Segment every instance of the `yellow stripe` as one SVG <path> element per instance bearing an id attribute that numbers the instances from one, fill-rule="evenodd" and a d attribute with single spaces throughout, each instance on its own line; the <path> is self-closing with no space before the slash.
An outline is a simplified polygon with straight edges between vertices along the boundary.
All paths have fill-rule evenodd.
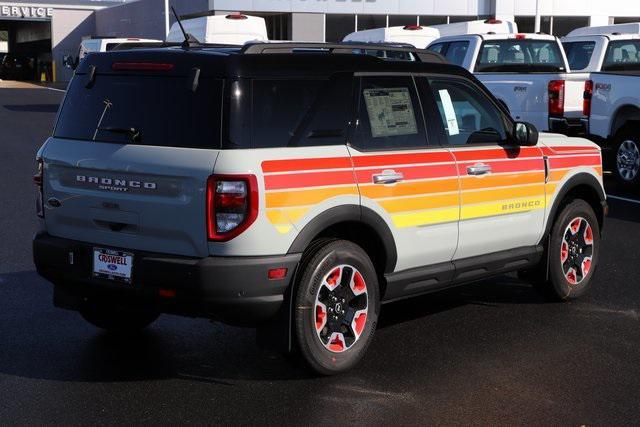
<path id="1" fill-rule="evenodd" d="M 459 215 L 459 210 L 457 206 L 453 208 L 441 209 L 433 209 L 426 211 L 396 214 L 390 216 L 395 226 L 399 228 L 412 227 L 433 224 L 458 221 Z"/>
<path id="2" fill-rule="evenodd" d="M 319 189 L 276 192 L 267 192 L 266 197 L 266 207 L 270 208 L 300 206 L 317 204 L 327 199 L 343 195 L 353 195 L 358 196 L 358 191 L 356 186 L 349 186 L 345 187 L 325 188 Z"/>
<path id="3" fill-rule="evenodd" d="M 467 220 L 477 218 L 524 212 L 541 209 L 543 209 L 545 205 L 545 196 L 541 195 L 537 197 L 513 199 L 509 200 L 502 200 L 491 203 L 487 203 L 476 205 L 467 205 L 462 207 L 461 212 L 461 220 Z"/>

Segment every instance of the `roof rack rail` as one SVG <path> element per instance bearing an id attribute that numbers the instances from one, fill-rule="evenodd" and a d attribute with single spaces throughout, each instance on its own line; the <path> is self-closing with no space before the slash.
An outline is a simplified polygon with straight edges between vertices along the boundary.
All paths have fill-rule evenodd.
<path id="1" fill-rule="evenodd" d="M 407 44 L 369 43 L 355 43 L 351 42 L 335 43 L 309 42 L 251 42 L 244 45 L 240 52 L 243 54 L 272 54 L 295 53 L 296 50 L 326 50 L 330 53 L 341 54 L 353 54 L 356 49 L 368 50 L 377 49 L 394 52 L 405 52 L 414 54 L 420 62 L 443 63 L 447 63 L 446 59 L 441 55 L 437 53 L 423 49 L 419 49 Z"/>

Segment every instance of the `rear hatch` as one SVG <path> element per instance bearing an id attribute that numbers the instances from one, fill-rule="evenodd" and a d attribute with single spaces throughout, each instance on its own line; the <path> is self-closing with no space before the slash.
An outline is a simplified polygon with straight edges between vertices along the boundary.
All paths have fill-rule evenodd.
<path id="1" fill-rule="evenodd" d="M 88 56 L 85 60 L 70 85 L 53 135 L 42 151 L 44 174 L 45 226 L 50 235 L 111 247 L 190 256 L 204 256 L 208 254 L 205 211 L 207 177 L 212 174 L 220 146 L 223 81 L 220 77 L 204 72 L 203 65 L 189 61 L 175 53 L 165 53 L 160 57 L 142 52 L 119 52 Z"/>

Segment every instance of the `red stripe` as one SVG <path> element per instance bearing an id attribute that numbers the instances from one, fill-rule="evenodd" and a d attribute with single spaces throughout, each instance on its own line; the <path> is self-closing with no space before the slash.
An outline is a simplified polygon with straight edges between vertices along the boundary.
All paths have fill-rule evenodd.
<path id="1" fill-rule="evenodd" d="M 299 188 L 321 186 L 326 186 L 346 184 L 355 184 L 354 179 L 353 172 L 350 170 L 346 171 L 332 171 L 324 172 L 302 173 L 279 175 L 269 175 L 265 176 L 265 186 L 266 190 L 271 190 L 293 188 Z"/>
<path id="2" fill-rule="evenodd" d="M 430 165 L 406 167 L 393 167 L 393 170 L 403 174 L 403 180 L 410 180 L 438 178 L 457 178 L 456 169 L 454 164 L 445 165 Z M 377 169 L 372 169 L 356 170 L 356 176 L 359 183 L 373 183 L 373 175 L 381 173 L 383 169 L 375 168 Z"/>
<path id="3" fill-rule="evenodd" d="M 504 173 L 544 171 L 544 161 L 541 159 L 513 159 L 515 160 L 494 162 L 488 161 L 484 161 L 481 163 L 490 165 L 492 169 L 492 173 Z M 473 166 L 478 162 L 466 162 L 462 163 L 459 163 L 459 171 L 462 176 L 467 175 L 467 167 Z"/>
<path id="4" fill-rule="evenodd" d="M 430 152 L 426 153 L 396 154 L 390 154 L 366 156 L 353 156 L 354 167 L 387 167 L 395 165 L 425 163 L 432 163 L 453 162 L 453 158 L 451 154 L 447 152 Z"/>
<path id="5" fill-rule="evenodd" d="M 457 151 L 454 148 L 454 155 L 459 162 L 468 161 L 506 159 L 515 159 L 519 157 L 532 157 L 543 156 L 537 147 L 522 147 L 518 149 L 501 149 L 479 150 L 473 150 L 467 151 L 463 150 Z"/>
<path id="6" fill-rule="evenodd" d="M 601 166 L 602 163 L 599 155 L 595 156 L 569 157 L 549 158 L 551 169 L 561 169 L 574 167 L 587 166 Z"/>
<path id="7" fill-rule="evenodd" d="M 295 159 L 275 160 L 262 161 L 262 169 L 264 173 L 298 171 L 321 169 L 352 168 L 350 157 L 334 157 L 332 158 Z"/>

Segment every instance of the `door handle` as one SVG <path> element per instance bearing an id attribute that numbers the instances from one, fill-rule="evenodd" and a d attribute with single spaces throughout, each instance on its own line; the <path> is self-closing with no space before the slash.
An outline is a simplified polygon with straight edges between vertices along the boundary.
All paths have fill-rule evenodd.
<path id="1" fill-rule="evenodd" d="M 470 166 L 467 167 L 467 171 L 468 175 L 481 176 L 492 172 L 492 168 L 490 165 L 482 163 L 477 163 L 476 165 Z"/>
<path id="2" fill-rule="evenodd" d="M 402 173 L 391 170 L 384 170 L 382 173 L 373 175 L 373 184 L 390 184 L 402 181 L 404 177 Z"/>

